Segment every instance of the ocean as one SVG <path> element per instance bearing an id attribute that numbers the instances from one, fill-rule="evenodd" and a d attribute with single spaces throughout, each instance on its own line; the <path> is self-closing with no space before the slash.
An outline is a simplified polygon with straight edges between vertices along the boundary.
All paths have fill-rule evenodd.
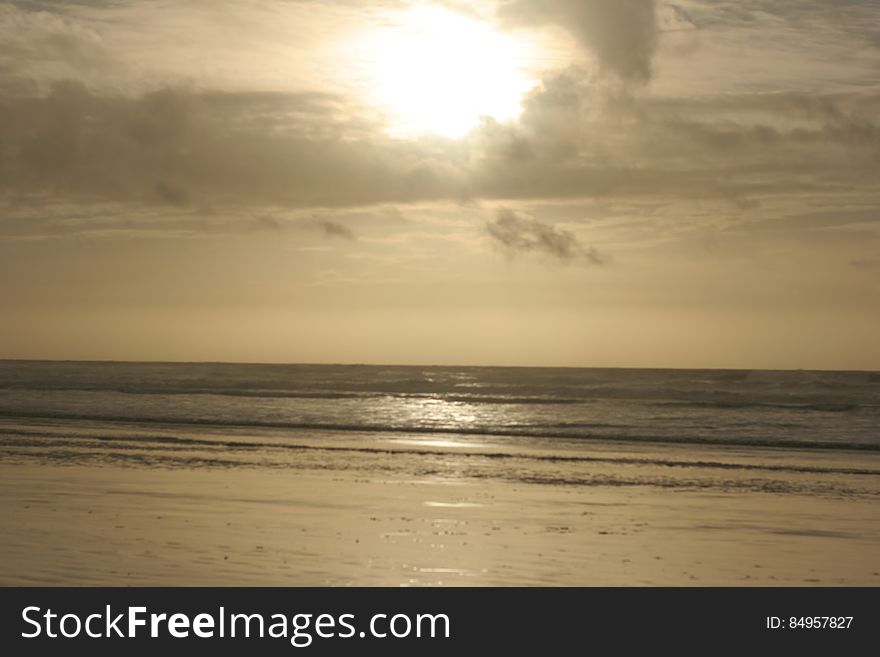
<path id="1" fill-rule="evenodd" d="M 231 467 L 330 468 L 327 458 L 348 452 L 359 457 L 345 460 L 345 467 L 443 474 L 445 468 L 456 477 L 501 478 L 573 485 L 738 486 L 826 493 L 876 494 L 879 471 L 869 464 L 880 451 L 880 374 L 869 372 L 536 368 L 417 366 L 4 361 L 0 365 L 0 452 L 2 458 L 125 463 L 158 467 Z M 667 465 L 665 477 L 640 478 L 637 466 L 603 474 L 601 463 Z M 574 471 L 559 464 L 586 466 Z M 510 468 L 491 463 L 503 459 Z"/>

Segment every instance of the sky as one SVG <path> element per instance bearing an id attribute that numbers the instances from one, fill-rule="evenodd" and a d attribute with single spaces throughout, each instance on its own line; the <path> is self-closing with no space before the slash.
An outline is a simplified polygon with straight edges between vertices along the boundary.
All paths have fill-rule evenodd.
<path id="1" fill-rule="evenodd" d="M 875 0 L 436 0 L 175 0 L 32 0 L 0 3 L 0 358 L 880 370 L 880 3 Z"/>

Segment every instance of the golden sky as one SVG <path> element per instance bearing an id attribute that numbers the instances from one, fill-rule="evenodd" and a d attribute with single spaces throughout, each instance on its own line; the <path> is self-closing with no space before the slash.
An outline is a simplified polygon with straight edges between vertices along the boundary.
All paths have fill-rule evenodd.
<path id="1" fill-rule="evenodd" d="M 867 0 L 680 0 L 479 0 L 475 1 L 341 0 L 43 1 L 0 2 L 0 358 L 27 358 L 668 367 L 880 369 L 880 3 Z"/>

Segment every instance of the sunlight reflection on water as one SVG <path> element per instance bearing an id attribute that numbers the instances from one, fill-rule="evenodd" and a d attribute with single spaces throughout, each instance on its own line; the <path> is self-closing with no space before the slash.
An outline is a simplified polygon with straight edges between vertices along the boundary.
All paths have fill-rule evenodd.
<path id="1" fill-rule="evenodd" d="M 416 438 L 407 438 L 393 439 L 386 441 L 395 444 L 439 448 L 453 448 L 460 447 L 464 448 L 485 447 L 489 447 L 490 444 L 475 438 L 466 437 L 461 439 L 435 439 L 415 437 Z"/>
<path id="2" fill-rule="evenodd" d="M 402 404 L 398 400 L 396 404 L 396 413 L 413 422 L 430 426 L 436 425 L 453 426 L 464 428 L 471 425 L 477 420 L 474 405 L 466 402 L 454 401 L 449 401 L 433 398 L 413 398 Z"/>
<path id="3" fill-rule="evenodd" d="M 483 507 L 484 505 L 479 503 L 465 502 L 451 502 L 429 501 L 425 501 L 423 506 L 446 508 L 472 508 Z"/>

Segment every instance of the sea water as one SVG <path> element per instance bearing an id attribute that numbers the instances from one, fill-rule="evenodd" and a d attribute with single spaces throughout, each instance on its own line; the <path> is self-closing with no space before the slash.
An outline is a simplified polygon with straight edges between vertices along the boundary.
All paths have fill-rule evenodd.
<path id="1" fill-rule="evenodd" d="M 481 477 L 518 477 L 522 481 L 570 484 L 659 484 L 657 476 L 640 480 L 637 471 L 615 477 L 582 467 L 575 477 L 569 464 L 611 462 L 670 466 L 670 485 L 692 486 L 694 479 L 682 473 L 696 463 L 719 473 L 736 468 L 758 469 L 763 487 L 790 480 L 785 473 L 831 473 L 836 483 L 816 490 L 846 491 L 839 478 L 851 475 L 863 483 L 853 490 L 877 491 L 880 444 L 880 374 L 869 372 L 473 367 L 420 366 L 0 361 L 0 458 L 124 462 L 143 466 L 184 467 L 238 466 L 331 468 L 343 467 L 395 468 L 385 455 L 412 473 Z M 719 485 L 730 485 L 730 479 L 718 476 Z"/>

